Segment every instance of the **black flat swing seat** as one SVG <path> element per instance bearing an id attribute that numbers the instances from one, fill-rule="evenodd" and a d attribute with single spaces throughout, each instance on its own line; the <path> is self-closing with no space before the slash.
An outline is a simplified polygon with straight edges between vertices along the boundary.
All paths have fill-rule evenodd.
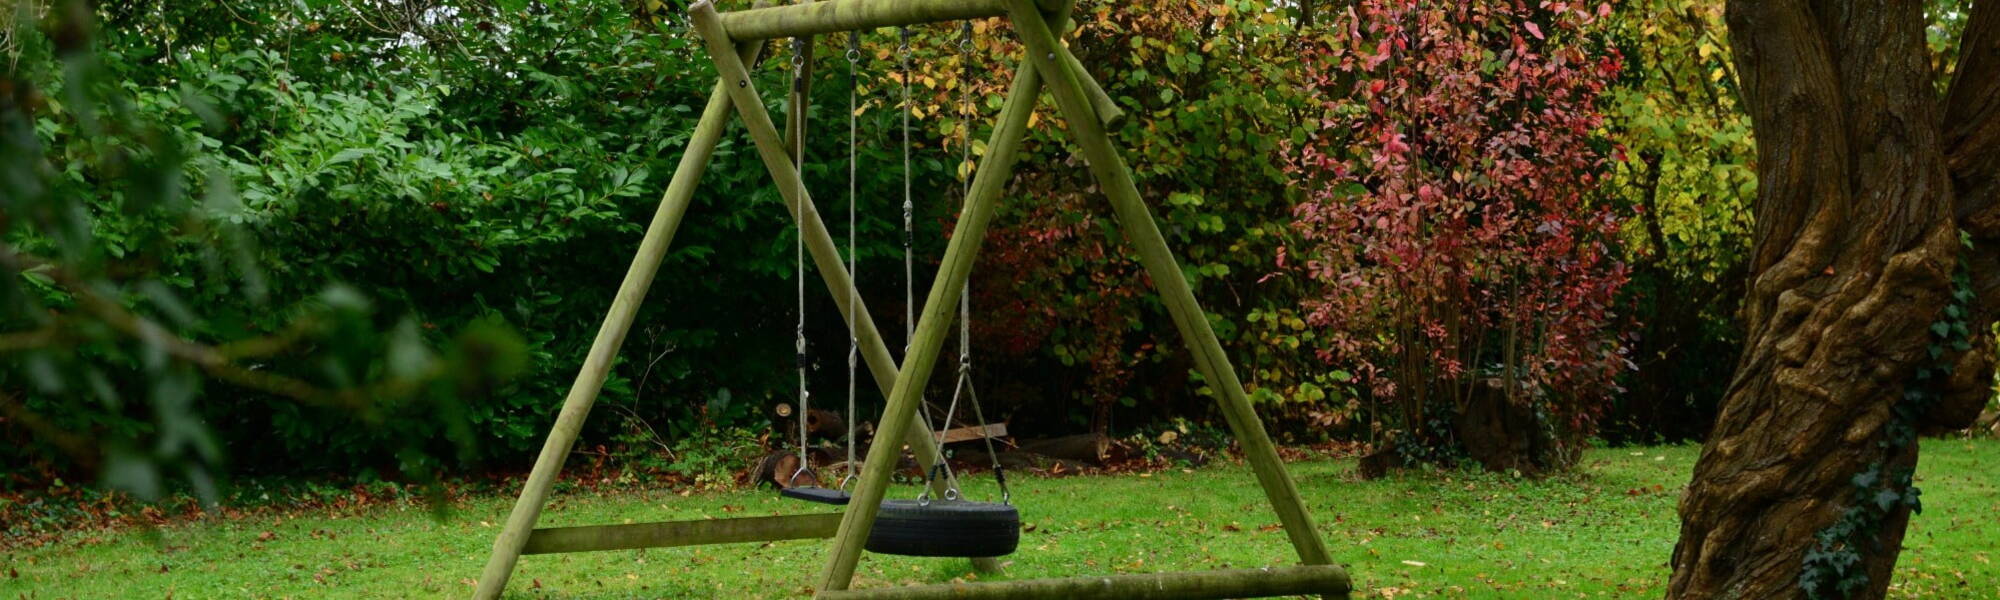
<path id="1" fill-rule="evenodd" d="M 847 505 L 852 497 L 845 491 L 814 486 L 800 486 L 798 487 L 785 488 L 780 491 L 782 496 L 812 502 L 831 505 Z"/>

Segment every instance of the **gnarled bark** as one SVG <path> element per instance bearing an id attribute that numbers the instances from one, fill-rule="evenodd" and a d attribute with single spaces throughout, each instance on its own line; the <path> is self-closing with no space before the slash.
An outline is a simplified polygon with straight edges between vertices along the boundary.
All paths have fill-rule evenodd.
<path id="1" fill-rule="evenodd" d="M 1971 236 L 1975 248 L 1966 258 L 1980 306 L 1983 324 L 2000 314 L 2000 0 L 1981 0 L 1974 10 L 1961 43 L 1959 65 L 1945 102 L 1944 139 L 1946 156 L 1957 196 L 1956 216 L 1962 228 Z M 1969 353 L 1959 361 L 1948 397 L 1929 425 L 1934 429 L 1955 429 L 1978 414 L 1993 391 L 1990 374 L 1994 372 L 1994 345 L 1989 328 L 1975 328 L 1973 346 L 1981 351 Z"/>
<path id="2" fill-rule="evenodd" d="M 2000 119 L 1992 75 L 1939 102 L 1926 58 L 1922 4 L 1817 0 L 1732 0 L 1728 17 L 1745 99 L 1758 140 L 1760 191 L 1749 287 L 1743 310 L 1746 347 L 1681 505 L 1682 531 L 1672 559 L 1669 598 L 1799 598 L 1801 568 L 1818 532 L 1837 521 L 1854 496 L 1853 477 L 1873 464 L 1910 468 L 1918 458 L 1915 444 L 1883 450 L 1894 407 L 1919 367 L 1929 363 L 1930 326 L 1951 296 L 1953 272 L 1961 256 L 1958 232 L 1991 211 L 1999 160 L 1992 154 Z M 1991 340 L 1978 340 L 1980 351 L 1965 353 L 1946 399 L 1922 418 L 1930 428 L 1965 427 L 1977 413 L 1962 414 L 1976 372 L 1991 373 Z M 1885 591 L 1909 514 L 1899 507 L 1882 519 L 1873 548 L 1861 551 L 1868 582 L 1856 597 L 1880 598 Z M 1980 0 L 1968 31 L 1965 58 L 1967 69 L 1994 69 L 1995 0 Z M 1991 268 L 1978 276 L 1983 298 L 1973 322 L 1987 324 L 2000 298 Z M 1997 259 L 1989 245 L 1968 258 L 1977 266 Z"/>

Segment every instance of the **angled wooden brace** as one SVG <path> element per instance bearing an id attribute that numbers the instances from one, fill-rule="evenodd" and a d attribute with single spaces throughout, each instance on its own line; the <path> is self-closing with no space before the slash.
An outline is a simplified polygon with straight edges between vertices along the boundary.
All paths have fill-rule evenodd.
<path id="1" fill-rule="evenodd" d="M 1151 213 L 1140 196 L 1128 168 L 1098 121 L 1091 118 L 1090 106 L 1075 75 L 1057 56 L 1058 40 L 1033 4 L 1025 0 L 1007 0 L 1013 23 L 1032 60 L 1047 74 L 1048 86 L 1095 178 L 1111 203 L 1127 240 L 1139 251 L 1141 262 L 1195 359 L 1196 366 L 1217 393 L 1223 414 L 1304 565 L 1332 565 L 1332 560 L 1273 443 L 1242 388 L 1241 383 Z"/>

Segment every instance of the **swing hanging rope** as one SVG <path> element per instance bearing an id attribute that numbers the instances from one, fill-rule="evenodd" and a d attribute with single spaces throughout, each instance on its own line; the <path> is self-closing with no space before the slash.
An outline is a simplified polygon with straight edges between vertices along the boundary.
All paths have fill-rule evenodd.
<path id="1" fill-rule="evenodd" d="M 805 332 L 805 315 L 803 241 L 802 220 L 795 245 L 795 275 L 798 279 L 798 320 L 795 345 L 799 383 L 799 410 L 798 467 L 785 481 L 780 493 L 788 497 L 826 504 L 843 505 L 852 499 L 844 490 L 854 476 L 856 459 L 855 423 L 859 354 L 859 339 L 853 328 L 858 292 L 850 285 L 844 315 L 849 324 L 848 383 L 848 406 L 845 414 L 847 457 L 845 473 L 833 488 L 824 487 L 815 476 L 805 485 L 799 485 L 799 476 L 811 473 L 809 446 L 811 417 L 809 381 L 810 360 Z M 856 65 L 858 58 L 858 37 L 850 40 L 849 57 L 850 90 L 849 182 L 849 231 L 847 268 L 852 272 L 858 267 L 856 250 L 857 198 L 855 179 L 858 126 L 853 115 L 856 99 Z M 798 189 L 800 197 L 805 197 L 804 157 L 807 90 L 805 78 L 809 42 L 802 38 L 793 43 L 793 96 L 800 105 L 793 110 L 797 115 L 794 162 L 799 171 Z"/>
<path id="2" fill-rule="evenodd" d="M 788 483 L 795 484 L 798 477 L 809 470 L 808 447 L 808 429 L 810 394 L 808 383 L 809 359 L 807 353 L 803 239 L 804 235 L 802 219 L 795 219 L 795 278 L 797 285 L 797 323 L 795 333 L 795 355 L 798 380 L 799 424 L 798 468 L 787 479 Z M 804 138 L 806 111 L 798 109 L 799 121 L 794 139 L 795 149 L 794 165 L 799 171 L 798 183 L 799 198 L 805 197 L 804 168 Z M 793 70 L 793 90 L 803 90 L 806 42 L 803 38 L 794 41 L 791 62 Z"/>
<path id="3" fill-rule="evenodd" d="M 1011 495 L 1007 486 L 1003 467 L 999 461 L 990 430 L 971 379 L 970 332 L 969 324 L 972 316 L 970 308 L 970 277 L 961 293 L 960 344 L 961 377 L 976 420 L 1003 503 L 1011 504 Z M 978 111 L 971 98 L 970 86 L 973 76 L 974 41 L 972 24 L 969 20 L 962 25 L 961 51 L 964 57 L 961 86 L 966 115 L 962 140 L 966 165 L 972 162 L 971 118 Z M 966 166 L 963 172 L 963 199 L 970 199 L 973 170 Z"/>
<path id="4" fill-rule="evenodd" d="M 853 284 L 849 286 L 846 320 L 849 324 L 850 350 L 847 358 L 848 376 L 848 388 L 846 422 L 846 445 L 847 455 L 845 471 L 836 488 L 845 490 L 849 482 L 855 477 L 857 468 L 855 425 L 858 414 L 856 409 L 857 381 L 857 367 L 859 356 L 859 342 L 855 326 L 855 306 L 859 303 L 858 292 L 859 280 L 857 247 L 856 240 L 858 236 L 857 206 L 859 197 L 857 191 L 857 109 L 858 81 L 857 68 L 860 58 L 860 31 L 849 33 L 849 42 L 846 54 L 849 78 L 849 100 L 848 113 L 850 129 L 848 153 L 848 197 L 849 211 L 848 268 Z"/>
<path id="5" fill-rule="evenodd" d="M 903 235 L 902 244 L 905 273 L 905 358 L 914 339 L 915 308 L 913 268 L 913 205 L 911 187 L 911 157 L 910 114 L 911 110 L 909 64 L 911 32 L 906 26 L 898 29 L 900 42 L 898 47 L 899 59 L 899 79 L 901 83 L 901 124 L 903 191 L 902 211 Z"/>
<path id="6" fill-rule="evenodd" d="M 939 476 L 950 477 L 949 464 L 942 451 L 927 474 L 924 490 L 915 500 L 884 500 L 863 546 L 868 552 L 912 556 L 951 556 L 992 557 L 1010 554 L 1018 548 L 1021 524 L 1018 510 L 1011 503 L 1004 476 L 989 436 L 985 438 L 1003 502 L 964 501 L 954 479 L 947 479 L 942 501 L 932 502 L 929 489 Z M 947 431 L 961 396 L 969 400 L 983 432 L 987 427 L 971 382 L 969 328 L 965 325 L 971 314 L 963 293 L 969 290 L 969 284 L 960 290 L 960 366 L 951 404 L 938 431 Z M 968 22 L 961 31 L 960 49 L 966 62 L 961 87 L 961 123 L 965 150 L 960 167 L 971 165 L 970 135 L 972 107 L 969 86 L 971 71 L 972 28 Z M 960 171 L 962 190 L 970 190 L 968 169 Z M 906 211 L 910 205 L 908 191 L 911 174 L 905 167 Z M 927 411 L 917 416 L 928 422 L 931 416 Z M 909 144 L 905 128 L 905 153 L 907 161 Z M 905 123 L 910 112 L 905 105 Z M 936 438 L 941 449 L 943 436 Z M 906 266 L 910 254 L 906 249 Z"/>
<path id="7" fill-rule="evenodd" d="M 939 446 L 943 445 L 945 432 L 949 431 L 961 398 L 967 398 L 972 407 L 1003 502 L 1011 503 L 1011 495 L 1005 480 L 1004 469 L 999 460 L 971 378 L 972 371 L 970 345 L 970 277 L 961 290 L 959 306 L 959 367 L 952 398 L 941 422 L 935 429 Z M 973 24 L 967 21 L 961 24 L 959 47 L 961 56 L 960 91 L 960 136 L 962 155 L 957 171 L 961 186 L 962 198 L 970 198 L 972 168 L 971 123 L 976 110 L 972 100 L 970 85 L 973 78 Z M 941 451 L 930 473 L 932 478 L 942 475 L 948 478 L 945 500 L 958 500 L 961 496 L 948 460 Z M 927 488 L 918 498 L 921 503 L 929 500 Z"/>

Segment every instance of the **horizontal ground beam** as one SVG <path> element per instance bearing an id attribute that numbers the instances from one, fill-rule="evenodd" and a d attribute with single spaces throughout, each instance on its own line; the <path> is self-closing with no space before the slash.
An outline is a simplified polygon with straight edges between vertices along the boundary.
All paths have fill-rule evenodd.
<path id="1" fill-rule="evenodd" d="M 1004 0 L 822 0 L 814 2 L 728 12 L 720 15 L 721 22 L 731 39 L 741 41 L 796 37 L 928 23 L 1004 16 L 1008 13 Z M 1038 7 L 1047 12 L 1057 9 L 1061 0 L 1035 0 Z"/>
<path id="2" fill-rule="evenodd" d="M 983 600 L 1060 598 L 1064 600 L 1198 600 L 1308 595 L 1344 597 L 1352 590 L 1348 576 L 1341 567 L 1333 565 L 1302 566 L 1178 573 L 1168 573 L 966 583 L 819 592 L 816 598 L 822 600 Z"/>
<path id="3" fill-rule="evenodd" d="M 738 518 L 534 529 L 526 542 L 522 554 L 545 554 L 755 542 L 800 539 L 823 539 L 833 537 L 842 516 L 838 513 L 782 516 Z"/>

